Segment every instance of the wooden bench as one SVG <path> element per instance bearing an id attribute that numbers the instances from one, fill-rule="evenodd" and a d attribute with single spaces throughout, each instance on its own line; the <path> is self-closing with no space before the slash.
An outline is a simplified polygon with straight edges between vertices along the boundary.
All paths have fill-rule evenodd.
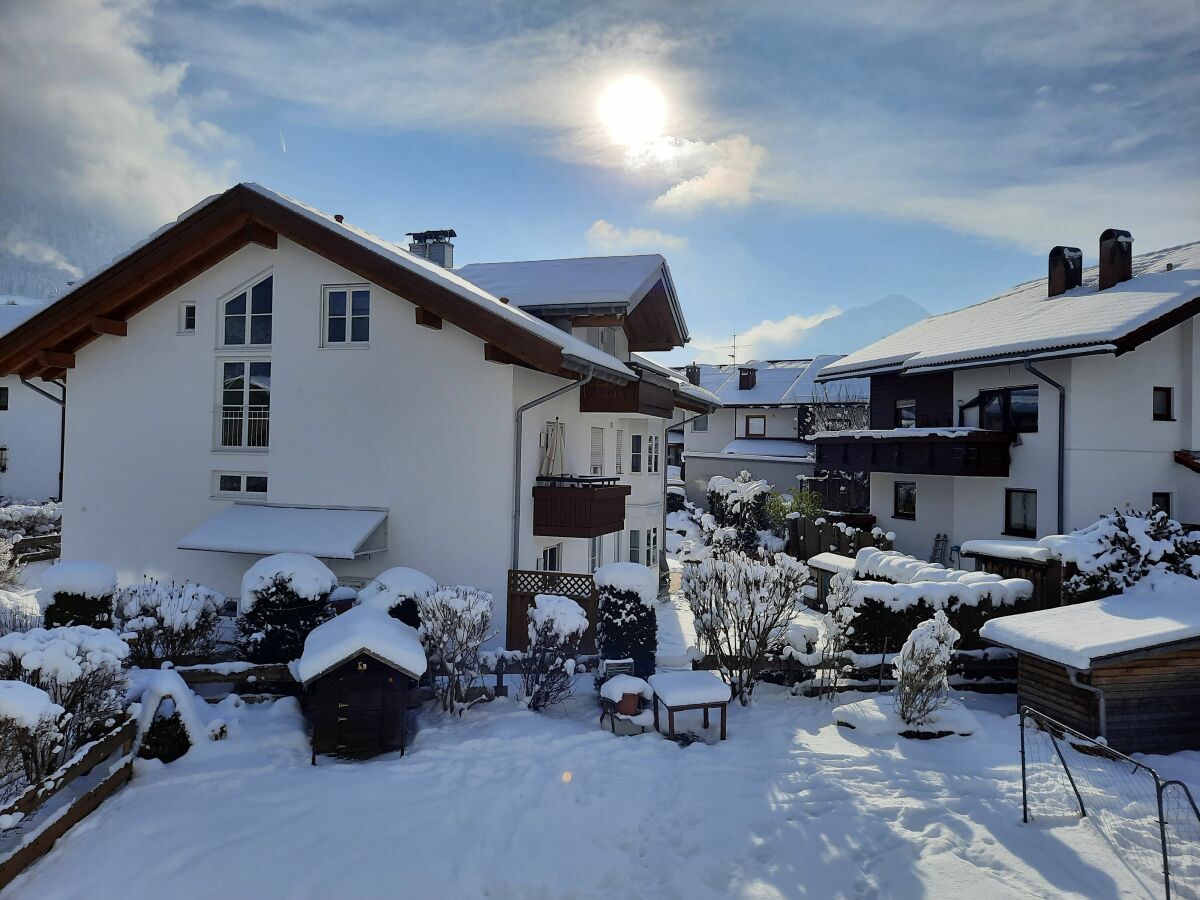
<path id="1" fill-rule="evenodd" d="M 668 737 L 675 739 L 675 713 L 698 709 L 703 710 L 703 725 L 706 730 L 710 722 L 710 710 L 720 709 L 720 740 L 724 741 L 727 737 L 727 713 L 730 696 L 729 688 L 720 677 L 709 671 L 698 670 L 694 671 L 660 672 L 650 677 L 649 682 L 654 691 L 654 728 L 661 733 L 659 710 L 660 701 L 667 711 L 668 721 Z"/>

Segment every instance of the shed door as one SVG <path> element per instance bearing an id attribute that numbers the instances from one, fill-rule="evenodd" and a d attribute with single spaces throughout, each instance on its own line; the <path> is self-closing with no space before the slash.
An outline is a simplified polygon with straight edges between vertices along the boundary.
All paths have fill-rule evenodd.
<path id="1" fill-rule="evenodd" d="M 360 657 L 349 664 L 349 671 L 340 680 L 340 689 L 337 741 L 338 752 L 348 754 L 378 751 L 382 743 L 383 681 L 385 667 L 374 660 Z"/>

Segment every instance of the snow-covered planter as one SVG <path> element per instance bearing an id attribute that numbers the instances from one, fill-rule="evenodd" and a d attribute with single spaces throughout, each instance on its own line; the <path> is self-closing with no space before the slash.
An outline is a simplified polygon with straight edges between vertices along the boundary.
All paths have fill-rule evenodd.
<path id="1" fill-rule="evenodd" d="M 939 609 L 933 617 L 917 626 L 908 637 L 895 662 L 895 670 L 897 681 L 894 697 L 896 713 L 909 725 L 920 726 L 928 724 L 932 714 L 946 704 L 948 685 L 948 671 L 959 634 L 950 624 L 944 612 Z"/>
<path id="2" fill-rule="evenodd" d="M 307 634 L 333 614 L 328 601 L 337 584 L 335 575 L 316 558 L 304 554 L 282 553 L 259 560 L 242 578 L 238 625 L 240 650 L 245 659 L 258 663 L 286 663 L 300 657 Z"/>
<path id="3" fill-rule="evenodd" d="M 748 471 L 743 470 L 733 479 L 723 476 L 713 476 L 708 485 L 706 500 L 710 511 L 703 524 L 713 546 L 734 546 L 747 551 L 752 550 L 759 545 L 759 532 L 768 529 L 764 508 L 772 487 L 764 480 L 755 480 Z"/>
<path id="4" fill-rule="evenodd" d="M 633 659 L 635 675 L 645 678 L 654 673 L 657 644 L 657 616 L 655 608 L 658 590 L 657 575 L 653 570 L 635 563 L 625 562 L 602 566 L 593 574 L 598 596 L 596 642 L 600 658 L 612 660 Z"/>
<path id="5" fill-rule="evenodd" d="M 164 584 L 147 578 L 141 585 L 128 586 L 120 590 L 116 599 L 116 611 L 123 638 L 130 646 L 130 663 L 143 668 L 151 667 L 164 660 L 185 664 L 207 660 L 215 650 L 218 637 L 218 613 L 225 600 L 223 595 L 211 589 L 191 582 Z"/>
<path id="6" fill-rule="evenodd" d="M 380 608 L 402 622 L 415 628 L 420 628 L 418 604 L 420 599 L 436 591 L 437 583 L 427 575 L 415 569 L 406 567 L 394 567 L 382 573 L 358 592 L 358 604 Z"/>
<path id="7" fill-rule="evenodd" d="M 803 588 L 809 573 L 807 566 L 781 552 L 768 559 L 754 558 L 735 549 L 714 553 L 700 563 L 686 568 L 683 577 L 683 591 L 694 615 L 697 635 L 705 650 L 716 658 L 719 672 L 741 704 L 749 704 L 755 684 L 771 656 L 778 656 L 787 645 L 788 628 L 794 616 L 803 606 Z"/>
<path id="8" fill-rule="evenodd" d="M 481 678 L 483 661 L 482 646 L 495 635 L 492 625 L 493 597 L 490 593 L 466 586 L 447 586 L 419 599 L 418 606 L 421 623 L 420 633 L 431 660 L 441 664 L 443 677 L 434 679 L 434 691 L 444 711 L 461 713 L 483 695 L 472 699 L 468 695 Z"/>
<path id="9" fill-rule="evenodd" d="M 647 681 L 627 674 L 618 674 L 606 680 L 600 687 L 600 696 L 613 704 L 617 715 L 632 719 L 638 716 L 641 711 L 642 701 L 653 701 L 653 690 Z"/>
<path id="10" fill-rule="evenodd" d="M 102 562 L 61 562 L 40 573 L 41 587 L 38 597 L 43 611 L 44 625 L 49 628 L 74 625 L 83 625 L 99 628 L 111 627 L 113 620 L 113 600 L 117 585 L 117 575 L 113 568 Z"/>
<path id="11" fill-rule="evenodd" d="M 529 646 L 524 656 L 524 672 L 522 680 L 522 695 L 529 710 L 538 711 L 567 699 L 571 694 L 580 641 L 589 624 L 583 608 L 575 601 L 562 596 L 538 594 L 528 612 L 528 628 Z"/>

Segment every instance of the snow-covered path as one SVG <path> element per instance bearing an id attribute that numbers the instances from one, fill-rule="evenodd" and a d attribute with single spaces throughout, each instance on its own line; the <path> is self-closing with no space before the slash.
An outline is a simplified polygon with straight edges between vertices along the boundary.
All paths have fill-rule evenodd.
<path id="1" fill-rule="evenodd" d="M 683 748 L 652 735 L 619 739 L 598 728 L 590 695 L 551 715 L 533 715 L 507 700 L 476 708 L 462 721 L 424 712 L 421 730 L 408 756 L 309 767 L 309 746 L 293 701 L 230 713 L 230 737 L 166 767 L 154 762 L 5 892 L 4 898 L 92 898 L 108 894 L 131 898 L 506 897 L 1085 897 L 1157 897 L 1159 884 L 1127 871 L 1088 822 L 1021 825 L 1017 726 L 1011 697 L 972 697 L 982 728 L 974 737 L 921 742 L 890 738 L 858 738 L 831 725 L 829 704 L 771 692 L 749 709 L 731 709 L 729 741 Z M 1195 768 L 1197 753 L 1172 757 Z"/>

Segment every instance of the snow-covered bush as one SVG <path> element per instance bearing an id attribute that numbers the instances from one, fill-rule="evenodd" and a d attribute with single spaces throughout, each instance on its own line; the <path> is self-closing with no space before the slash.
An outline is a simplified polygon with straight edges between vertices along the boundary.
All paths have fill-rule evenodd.
<path id="1" fill-rule="evenodd" d="M 138 754 L 142 759 L 158 759 L 165 763 L 171 762 L 185 755 L 191 747 L 191 742 L 179 713 L 168 700 L 163 706 L 170 706 L 169 710 L 165 708 L 161 709 L 143 736 Z"/>
<path id="2" fill-rule="evenodd" d="M 846 574 L 838 573 L 831 576 L 829 590 L 826 597 L 826 611 L 824 617 L 824 636 L 821 647 L 820 667 L 822 675 L 822 690 L 832 698 L 839 689 L 843 660 L 851 644 L 851 638 L 855 631 L 854 622 L 859 612 L 854 602 L 855 582 Z"/>
<path id="3" fill-rule="evenodd" d="M 0 536 L 10 541 L 17 536 L 33 536 L 56 533 L 61 530 L 61 522 L 62 508 L 61 503 L 52 501 L 44 503 L 10 503 L 0 507 Z"/>
<path id="4" fill-rule="evenodd" d="M 335 575 L 316 558 L 304 554 L 282 553 L 259 560 L 243 577 L 238 621 L 239 647 L 245 659 L 258 663 L 283 663 L 292 661 L 301 655 L 305 639 L 309 632 L 332 615 L 328 600 L 337 583 Z"/>
<path id="5" fill-rule="evenodd" d="M 758 533 L 766 528 L 764 509 L 771 487 L 766 481 L 754 479 L 748 471 L 743 470 L 733 480 L 723 476 L 714 476 L 710 479 L 707 491 L 707 500 L 712 527 L 704 529 L 711 535 L 713 545 L 732 545 L 747 551 L 753 550 L 759 544 Z"/>
<path id="6" fill-rule="evenodd" d="M 493 597 L 490 593 L 466 586 L 448 586 L 418 599 L 422 639 L 432 660 L 441 663 L 445 677 L 434 679 L 434 690 L 444 711 L 462 713 L 469 705 L 468 692 L 480 680 L 482 673 L 482 646 L 495 635 L 492 625 Z"/>
<path id="7" fill-rule="evenodd" d="M 583 608 L 573 600 L 562 596 L 538 594 L 528 612 L 528 628 L 529 646 L 523 657 L 522 695 L 529 710 L 538 711 L 567 699 L 571 694 L 580 641 L 589 624 Z"/>
<path id="8" fill-rule="evenodd" d="M 378 607 L 404 623 L 415 628 L 420 628 L 418 601 L 436 590 L 438 585 L 432 578 L 415 569 L 404 567 L 394 567 L 380 574 L 358 593 L 358 604 Z"/>
<path id="9" fill-rule="evenodd" d="M 191 582 L 165 585 L 147 578 L 142 584 L 124 587 L 117 595 L 116 608 L 123 639 L 130 645 L 130 662 L 142 668 L 153 666 L 164 659 L 180 663 L 204 660 L 214 652 L 217 643 L 219 622 L 218 612 L 226 600 L 222 594 Z"/>
<path id="10" fill-rule="evenodd" d="M 61 562 L 40 573 L 41 587 L 38 595 L 43 611 L 44 625 L 49 628 L 76 625 L 83 625 L 99 628 L 111 627 L 113 620 L 113 599 L 117 585 L 117 575 L 113 568 L 102 562 Z"/>
<path id="11" fill-rule="evenodd" d="M 824 515 L 824 510 L 820 496 L 817 492 L 793 487 L 788 493 L 770 493 L 765 500 L 763 508 L 763 526 L 782 539 L 786 537 L 787 519 L 797 516 L 815 518 Z"/>
<path id="12" fill-rule="evenodd" d="M 657 645 L 657 616 L 655 607 L 658 587 L 657 576 L 653 570 L 635 563 L 615 563 L 599 567 L 594 576 L 598 599 L 596 643 L 600 658 L 610 660 L 633 659 L 635 675 L 645 678 L 654 673 Z"/>
<path id="13" fill-rule="evenodd" d="M 39 628 L 22 633 L 13 633 L 0 637 L 0 680 L 20 681 L 45 691 L 52 702 L 64 708 L 55 766 L 69 758 L 76 747 L 95 738 L 107 720 L 119 717 L 123 708 L 126 682 L 123 665 L 129 653 L 128 647 L 113 630 L 82 626 Z"/>
<path id="14" fill-rule="evenodd" d="M 1157 569 L 1200 579 L 1200 532 L 1188 532 L 1159 508 L 1146 512 L 1115 512 L 1102 518 L 1090 526 L 1067 535 L 1057 535 L 1044 538 L 1039 542 L 1066 563 L 1074 564 L 1078 571 L 1063 581 L 1064 602 L 1073 603 L 1102 598 L 1120 593 Z"/>
<path id="15" fill-rule="evenodd" d="M 59 745 L 63 738 L 61 727 L 64 710 L 43 690 L 21 681 L 7 680 L 0 682 L 0 806 L 9 801 L 23 786 L 38 782 L 57 767 Z"/>
<path id="16" fill-rule="evenodd" d="M 700 563 L 686 567 L 683 578 L 683 591 L 694 615 L 697 635 L 705 651 L 716 657 L 719 671 L 740 703 L 749 704 L 756 681 L 771 656 L 781 653 L 786 645 L 788 627 L 794 615 L 803 605 L 803 588 L 809 573 L 807 566 L 781 552 L 768 559 L 754 558 L 735 549 L 714 553 Z"/>
<path id="17" fill-rule="evenodd" d="M 897 681 L 894 698 L 894 706 L 897 713 L 907 724 L 917 726 L 926 724 L 932 714 L 946 704 L 948 687 L 947 673 L 959 634 L 950 624 L 944 612 L 939 609 L 933 618 L 922 623 L 912 631 L 894 662 Z"/>
<path id="18" fill-rule="evenodd" d="M 11 607 L 0 601 L 0 636 L 15 632 L 25 632 L 42 625 L 42 617 L 35 613 Z"/>

